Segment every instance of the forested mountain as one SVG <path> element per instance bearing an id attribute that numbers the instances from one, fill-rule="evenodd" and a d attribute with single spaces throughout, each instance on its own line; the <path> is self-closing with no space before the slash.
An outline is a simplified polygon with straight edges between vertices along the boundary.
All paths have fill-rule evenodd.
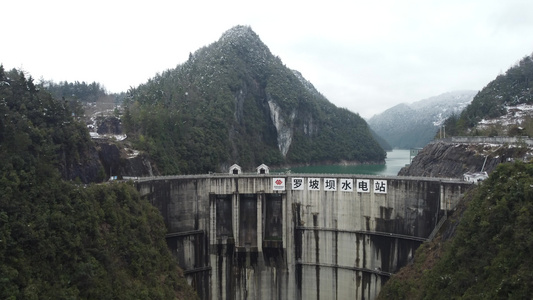
<path id="1" fill-rule="evenodd" d="M 128 184 L 98 185 L 84 185 L 80 177 L 74 175 L 73 166 L 81 166 L 96 161 L 86 157 L 93 152 L 94 148 L 86 127 L 74 117 L 68 101 L 54 99 L 51 94 L 21 72 L 15 70 L 6 72 L 0 64 L 0 289 L 0 299 L 190 299 L 194 296 L 169 252 L 165 240 L 165 227 L 159 212 L 148 202 L 141 200 L 136 190 Z M 97 173 L 94 178 L 104 179 L 105 174 L 100 165 L 87 167 Z"/>
<path id="2" fill-rule="evenodd" d="M 531 120 L 531 107 L 533 104 L 533 55 L 522 58 L 517 64 L 513 66 L 504 73 L 498 76 L 479 92 L 474 98 L 472 102 L 460 115 L 450 117 L 445 123 L 447 131 L 452 135 L 511 135 L 515 134 L 526 135 L 533 135 L 533 123 Z M 522 132 L 518 127 L 530 129 L 526 132 Z"/>
<path id="3" fill-rule="evenodd" d="M 190 54 L 188 61 L 151 79 L 146 83 L 130 90 L 125 101 L 126 107 L 123 123 L 129 138 L 136 140 L 136 146 L 151 153 L 160 171 L 167 174 L 200 173 L 225 170 L 232 164 L 236 163 L 249 170 L 262 163 L 269 165 L 306 164 L 325 162 L 337 163 L 343 161 L 364 163 L 384 161 L 385 152 L 373 138 L 365 121 L 356 114 L 332 104 L 298 73 L 285 67 L 280 59 L 271 54 L 270 50 L 249 27 L 237 26 L 225 32 L 219 40 Z"/>
<path id="4" fill-rule="evenodd" d="M 423 147 L 436 136 L 435 134 L 445 119 L 452 115 L 458 115 L 472 100 L 476 92 L 474 91 L 453 91 L 409 104 L 402 103 L 388 109 L 382 113 L 374 116 L 368 120 L 368 124 L 375 132 L 389 143 L 393 148 L 406 149 L 419 147 Z"/>

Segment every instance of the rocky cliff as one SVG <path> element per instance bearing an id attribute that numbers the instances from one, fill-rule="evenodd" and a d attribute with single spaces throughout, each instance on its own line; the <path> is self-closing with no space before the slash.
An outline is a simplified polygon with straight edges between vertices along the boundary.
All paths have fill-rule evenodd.
<path id="1" fill-rule="evenodd" d="M 157 171 L 153 166 L 151 161 L 147 155 L 138 151 L 130 149 L 126 143 L 119 143 L 107 140 L 96 140 L 96 148 L 99 159 L 105 170 L 107 175 L 112 176 L 117 176 L 118 178 L 129 177 L 151 176 L 158 175 Z"/>
<path id="2" fill-rule="evenodd" d="M 519 145 L 479 143 L 457 143 L 440 141 L 429 144 L 420 151 L 416 157 L 412 160 L 411 164 L 401 169 L 398 175 L 405 176 L 440 177 L 461 178 L 465 172 L 476 172 L 485 171 L 489 173 L 493 171 L 498 164 L 512 160 L 519 159 L 529 156 L 530 149 L 525 145 Z"/>
<path id="3" fill-rule="evenodd" d="M 135 150 L 129 149 L 127 143 L 123 143 L 105 139 L 95 139 L 93 144 L 83 155 L 80 160 L 73 163 L 66 159 L 64 152 L 59 153 L 59 169 L 63 179 L 70 180 L 78 180 L 83 183 L 99 182 L 108 180 L 112 176 L 120 179 L 130 177 L 153 176 L 159 174 L 148 155 Z"/>
<path id="4" fill-rule="evenodd" d="M 92 123 L 88 126 L 92 131 L 91 136 L 93 137 L 95 158 L 101 165 L 105 171 L 106 179 L 111 176 L 115 176 L 119 179 L 126 177 L 135 177 L 160 175 L 148 154 L 134 149 L 122 130 L 122 123 L 119 117 L 111 115 L 104 115 L 100 113 L 98 117 L 92 119 Z"/>
<path id="5" fill-rule="evenodd" d="M 83 183 L 100 182 L 108 180 L 111 176 L 121 179 L 129 177 L 135 177 L 159 175 L 157 168 L 146 153 L 133 149 L 130 142 L 126 138 L 122 131 L 120 119 L 114 116 L 106 116 L 99 112 L 99 117 L 95 118 L 88 122 L 87 126 L 89 129 L 92 141 L 88 143 L 85 148 L 81 149 L 77 159 L 69 158 L 67 151 L 58 151 L 58 166 L 63 179 L 70 180 L 78 180 Z"/>

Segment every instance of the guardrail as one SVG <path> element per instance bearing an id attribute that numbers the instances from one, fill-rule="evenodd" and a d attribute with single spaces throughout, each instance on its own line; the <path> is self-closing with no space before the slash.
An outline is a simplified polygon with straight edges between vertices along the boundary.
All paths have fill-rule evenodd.
<path id="1" fill-rule="evenodd" d="M 437 139 L 429 143 L 445 142 L 450 143 L 474 143 L 497 144 L 519 144 L 524 143 L 529 146 L 533 146 L 533 139 L 526 136 L 520 137 L 515 137 L 497 136 L 493 137 L 479 136 L 456 136 L 452 137 L 440 139 Z"/>

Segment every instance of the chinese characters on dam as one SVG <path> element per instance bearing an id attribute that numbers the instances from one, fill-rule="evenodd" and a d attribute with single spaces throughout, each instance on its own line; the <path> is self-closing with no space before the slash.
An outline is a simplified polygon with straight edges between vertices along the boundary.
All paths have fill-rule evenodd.
<path id="1" fill-rule="evenodd" d="M 375 193 L 387 194 L 387 180 L 381 180 L 375 179 L 371 181 L 370 179 L 356 179 L 356 180 L 348 178 L 344 179 L 330 178 L 319 178 L 315 177 L 305 178 L 296 177 L 291 179 L 291 190 L 303 190 L 318 191 L 322 190 L 327 191 L 334 191 L 353 192 L 354 190 L 360 193 L 370 193 L 371 190 Z M 286 186 L 285 184 L 286 178 L 273 178 L 273 190 L 277 191 L 281 190 L 285 190 Z"/>

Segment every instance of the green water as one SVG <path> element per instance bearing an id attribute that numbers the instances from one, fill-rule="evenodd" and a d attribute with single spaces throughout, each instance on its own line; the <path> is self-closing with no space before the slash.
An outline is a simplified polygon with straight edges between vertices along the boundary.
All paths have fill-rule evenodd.
<path id="1" fill-rule="evenodd" d="M 279 171 L 283 172 L 289 170 L 293 173 L 329 174 L 355 174 L 374 175 L 395 176 L 403 166 L 409 163 L 410 157 L 409 158 L 410 150 L 401 150 L 397 149 L 389 152 L 387 152 L 386 164 L 368 165 L 340 166 L 342 165 L 320 165 L 316 166 L 294 167 L 289 169 L 277 170 L 273 170 L 274 172 Z"/>

